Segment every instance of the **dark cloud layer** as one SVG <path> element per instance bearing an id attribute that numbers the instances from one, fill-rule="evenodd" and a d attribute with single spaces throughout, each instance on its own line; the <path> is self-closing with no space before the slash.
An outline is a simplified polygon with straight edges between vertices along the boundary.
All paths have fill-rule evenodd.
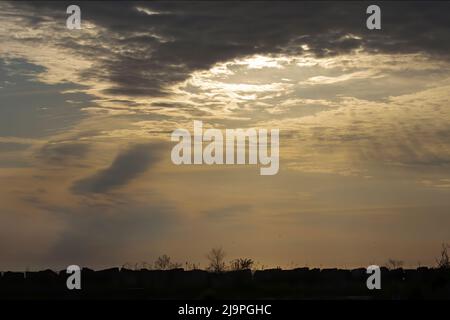
<path id="1" fill-rule="evenodd" d="M 86 57 L 97 57 L 97 63 L 88 71 L 83 73 L 84 77 L 111 81 L 114 85 L 104 90 L 109 93 L 133 96 L 159 96 L 167 94 L 167 86 L 185 80 L 193 71 L 209 69 L 215 63 L 254 54 L 278 54 L 282 53 L 301 54 L 305 43 L 316 56 L 331 56 L 349 52 L 359 47 L 369 52 L 412 53 L 420 52 L 448 59 L 450 44 L 447 40 L 450 36 L 449 3 L 379 3 L 382 10 L 382 30 L 367 30 L 365 24 L 367 3 L 351 2 L 330 3 L 321 1 L 314 3 L 294 2 L 286 3 L 230 2 L 146 2 L 80 3 L 84 21 L 90 21 L 107 30 L 82 45 L 73 40 L 59 41 L 57 45 L 73 48 Z M 21 3 L 16 6 L 31 8 L 36 16 L 65 20 L 66 3 Z M 27 9 L 28 22 L 36 27 L 45 19 L 31 19 Z M 358 37 L 347 37 L 352 34 Z"/>
<path id="2" fill-rule="evenodd" d="M 145 143 L 134 145 L 117 156 L 111 165 L 107 168 L 98 172 L 92 176 L 80 180 L 74 183 L 72 187 L 72 191 L 78 194 L 101 193 L 105 193 L 111 190 L 125 185 L 130 181 L 146 171 L 151 166 L 159 160 L 161 155 L 162 145 L 157 143 Z"/>
<path id="3" fill-rule="evenodd" d="M 37 153 L 37 158 L 49 163 L 56 165 L 65 165 L 70 160 L 79 160 L 86 156 L 90 148 L 90 144 L 76 142 L 74 143 L 56 143 L 54 144 L 50 143 L 43 146 Z"/>

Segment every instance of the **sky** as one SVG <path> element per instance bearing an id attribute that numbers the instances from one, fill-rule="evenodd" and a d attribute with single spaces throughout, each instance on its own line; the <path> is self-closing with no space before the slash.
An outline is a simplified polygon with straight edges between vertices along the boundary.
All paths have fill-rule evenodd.
<path id="1" fill-rule="evenodd" d="M 124 2 L 77 2 L 81 9 L 81 30 L 66 29 L 67 9 L 69 2 L 0 2 L 0 270 L 58 269 L 73 264 L 94 268 L 151 263 L 164 253 L 177 262 L 206 266 L 206 254 L 212 247 L 223 247 L 227 261 L 241 257 L 253 258 L 259 267 L 355 267 L 385 264 L 388 259 L 402 260 L 406 266 L 434 265 L 442 242 L 450 242 L 450 41 L 449 2 L 380 3 L 382 30 L 366 29 L 367 3 L 359 2 Z M 192 131 L 194 120 L 202 121 L 205 127 L 218 129 L 257 128 L 280 129 L 280 166 L 277 175 L 261 176 L 256 165 L 174 165 L 171 161 L 171 133 L 180 127 Z"/>

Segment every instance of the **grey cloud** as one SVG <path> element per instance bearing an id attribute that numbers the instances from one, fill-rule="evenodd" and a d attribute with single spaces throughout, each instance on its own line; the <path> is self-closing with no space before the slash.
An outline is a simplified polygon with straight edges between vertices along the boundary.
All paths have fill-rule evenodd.
<path id="1" fill-rule="evenodd" d="M 24 150 L 31 146 L 31 144 L 25 143 L 7 142 L 0 142 L 0 151 L 5 152 L 15 151 L 19 151 Z"/>
<path id="2" fill-rule="evenodd" d="M 57 265 L 64 266 L 75 263 L 86 266 L 116 265 L 120 266 L 127 262 L 136 262 L 151 258 L 154 242 L 158 239 L 173 226 L 175 220 L 179 218 L 173 208 L 169 205 L 142 205 L 130 202 L 124 204 L 109 206 L 97 206 L 93 205 L 76 208 L 60 208 L 59 212 L 65 220 L 66 228 L 55 243 L 44 255 L 47 260 L 52 261 Z M 131 251 L 130 248 L 138 248 Z"/>
<path id="3" fill-rule="evenodd" d="M 0 84 L 9 83 L 0 92 L 0 136 L 29 137 L 45 137 L 70 127 L 85 117 L 81 109 L 87 105 L 96 106 L 91 100 L 92 96 L 79 92 L 69 92 L 73 90 L 81 90 L 87 87 L 69 82 L 50 85 L 38 80 L 37 76 L 47 69 L 22 59 L 10 59 L 0 58 Z M 69 100 L 81 102 L 76 108 L 68 102 Z"/>
<path id="4" fill-rule="evenodd" d="M 40 149 L 38 151 L 36 155 L 38 159 L 44 160 L 45 162 L 53 164 L 60 164 L 62 165 L 67 164 L 68 161 L 73 160 L 80 160 L 86 156 L 90 149 L 90 145 L 85 143 L 73 142 L 67 143 L 50 143 L 45 145 Z"/>
<path id="5" fill-rule="evenodd" d="M 331 56 L 349 52 L 359 47 L 371 52 L 410 53 L 421 52 L 449 59 L 450 43 L 446 40 L 450 37 L 449 3 L 381 3 L 382 13 L 382 31 L 371 31 L 366 29 L 365 24 L 367 3 L 348 2 L 344 3 L 318 2 L 314 3 L 294 2 L 281 4 L 277 3 L 171 2 L 119 2 L 107 3 L 81 3 L 84 18 L 108 30 L 92 39 L 85 38 L 86 44 L 81 45 L 71 40 L 59 40 L 58 45 L 72 48 L 84 56 L 98 57 L 97 63 L 82 76 L 111 81 L 114 85 L 104 91 L 110 94 L 123 94 L 133 96 L 162 96 L 168 93 L 167 86 L 187 79 L 193 71 L 207 69 L 215 63 L 254 54 L 302 53 L 301 44 L 307 44 L 316 56 Z M 36 5 L 32 3 L 13 5 L 23 8 L 32 8 L 37 14 L 63 20 L 66 3 L 40 3 Z M 148 15 L 138 11 L 136 7 L 144 7 L 161 14 Z M 29 23 L 39 27 L 38 20 L 29 20 Z M 350 33 L 360 38 L 347 38 Z"/>
<path id="6" fill-rule="evenodd" d="M 387 139 L 381 140 L 374 137 L 367 136 L 364 144 L 359 145 L 359 151 L 361 159 L 368 161 L 374 161 L 411 167 L 420 168 L 424 170 L 426 166 L 429 169 L 440 167 L 449 169 L 450 165 L 450 149 L 447 147 L 448 143 L 445 137 L 440 137 L 439 133 L 434 135 L 419 137 L 404 132 L 401 134 L 393 134 Z M 432 142 L 441 147 L 438 149 L 432 149 Z M 400 128 L 395 132 L 402 132 Z"/>
<path id="7" fill-rule="evenodd" d="M 26 199 L 29 204 L 40 209 L 39 214 L 31 214 L 18 211 L 12 211 L 4 210 L 0 216 L 0 249 L 2 253 L 0 264 L 2 269 L 14 269 L 23 270 L 27 265 L 33 269 L 50 268 L 58 270 L 66 267 L 71 264 L 77 264 L 82 266 L 99 268 L 107 266 L 120 266 L 127 262 L 138 262 L 148 259 L 153 259 L 166 233 L 179 224 L 181 219 L 173 206 L 169 203 L 159 200 L 157 204 L 143 203 L 125 197 L 113 198 L 111 203 L 100 205 L 84 202 L 79 206 L 73 207 L 62 205 L 48 205 L 37 194 Z"/>
<path id="8" fill-rule="evenodd" d="M 33 145 L 29 143 L 17 142 L 0 142 L 0 168 L 14 168 L 29 167 L 30 163 L 26 160 L 22 159 L 22 157 L 17 155 L 23 151 L 31 147 Z"/>
<path id="9" fill-rule="evenodd" d="M 105 193 L 111 190 L 125 185 L 130 181 L 146 171 L 150 167 L 156 163 L 160 158 L 163 147 L 162 144 L 156 143 L 143 143 L 134 145 L 119 154 L 108 168 L 102 170 L 91 176 L 75 182 L 72 187 L 72 191 L 77 194 L 101 193 Z"/>

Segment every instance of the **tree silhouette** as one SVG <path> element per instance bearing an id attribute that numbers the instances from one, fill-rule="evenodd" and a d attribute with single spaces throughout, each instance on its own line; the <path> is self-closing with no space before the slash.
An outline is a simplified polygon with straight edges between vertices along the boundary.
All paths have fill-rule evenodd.
<path id="1" fill-rule="evenodd" d="M 225 271 L 225 264 L 224 260 L 225 256 L 225 253 L 222 248 L 214 248 L 207 254 L 207 258 L 209 262 L 208 270 L 215 272 L 221 272 Z"/>
<path id="2" fill-rule="evenodd" d="M 404 263 L 402 260 L 388 259 L 387 264 L 386 262 L 386 267 L 391 270 L 397 269 L 402 267 Z"/>
<path id="3" fill-rule="evenodd" d="M 254 262 L 252 259 L 244 258 L 240 258 L 233 260 L 231 263 L 231 269 L 236 271 L 238 270 L 242 270 L 251 269 L 252 265 L 253 267 Z"/>
<path id="4" fill-rule="evenodd" d="M 182 264 L 178 263 L 172 262 L 170 257 L 164 254 L 164 255 L 161 256 L 157 258 L 157 259 L 155 262 L 155 269 L 162 270 L 166 270 L 180 268 Z"/>
<path id="5" fill-rule="evenodd" d="M 443 242 L 441 249 L 441 256 L 437 259 L 436 260 L 438 268 L 443 269 L 450 269 L 450 261 L 449 256 L 447 251 L 450 246 L 448 244 L 444 243 Z"/>

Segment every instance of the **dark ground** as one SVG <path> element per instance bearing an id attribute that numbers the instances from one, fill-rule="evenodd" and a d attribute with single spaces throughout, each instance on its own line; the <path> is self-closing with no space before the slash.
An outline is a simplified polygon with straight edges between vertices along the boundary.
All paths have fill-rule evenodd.
<path id="1" fill-rule="evenodd" d="M 65 270 L 58 273 L 48 270 L 37 272 L 3 272 L 0 281 L 0 299 L 161 299 L 450 299 L 450 270 L 432 269 L 423 267 L 416 269 L 403 269 L 389 270 L 381 267 L 381 290 L 367 290 L 366 281 L 369 276 L 364 268 L 351 270 L 333 269 L 314 269 L 302 268 L 290 270 L 275 269 L 251 272 L 250 270 L 223 272 L 219 274 L 200 270 L 183 271 L 183 268 L 165 271 L 151 270 L 133 270 L 114 268 L 98 271 L 83 269 L 81 273 L 81 290 L 68 290 L 66 286 L 67 274 Z"/>

